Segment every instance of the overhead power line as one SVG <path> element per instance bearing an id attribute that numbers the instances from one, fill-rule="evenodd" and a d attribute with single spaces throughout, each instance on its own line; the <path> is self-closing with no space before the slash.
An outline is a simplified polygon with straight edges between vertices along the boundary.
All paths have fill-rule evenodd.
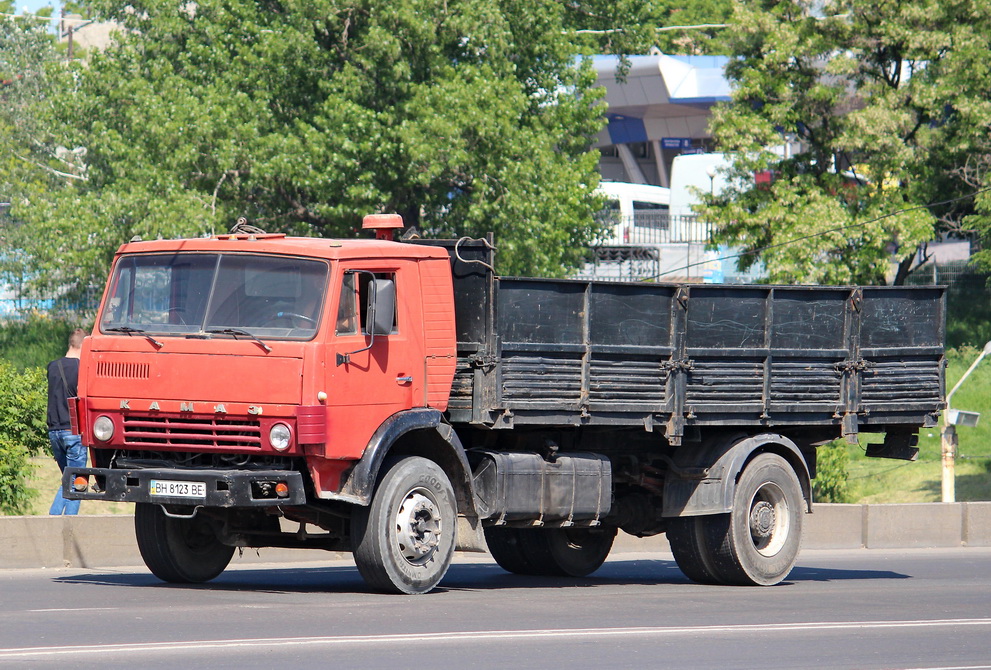
<path id="1" fill-rule="evenodd" d="M 95 21 L 95 19 L 86 19 L 78 17 L 42 16 L 30 14 L 12 14 L 0 13 L 0 17 L 50 22 L 85 23 L 89 23 Z"/>
<path id="2" fill-rule="evenodd" d="M 655 28 L 655 32 L 661 32 L 681 30 L 694 30 L 701 29 L 724 28 L 729 27 L 730 24 L 720 23 L 714 23 L 710 24 L 683 25 L 675 26 L 665 26 Z M 609 34 L 627 32 L 625 29 L 619 28 L 615 29 L 603 29 L 599 30 L 591 29 L 582 29 L 568 32 L 579 34 Z"/>

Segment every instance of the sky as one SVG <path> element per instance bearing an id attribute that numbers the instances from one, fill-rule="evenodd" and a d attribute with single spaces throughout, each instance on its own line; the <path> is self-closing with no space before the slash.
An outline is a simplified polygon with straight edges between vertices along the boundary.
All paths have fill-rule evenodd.
<path id="1" fill-rule="evenodd" d="M 26 11 L 32 14 L 37 14 L 38 10 L 47 7 L 51 7 L 55 9 L 51 16 L 58 16 L 62 3 L 57 0 L 14 0 L 14 11 L 19 14 Z"/>
<path id="2" fill-rule="evenodd" d="M 53 7 L 55 10 L 52 15 L 58 16 L 61 3 L 57 0 L 15 0 L 14 5 L 17 13 L 22 13 L 25 9 L 31 13 L 35 13 L 40 9 L 46 7 Z"/>
<path id="3" fill-rule="evenodd" d="M 60 0 L 15 0 L 14 5 L 14 13 L 19 14 L 26 12 L 34 14 L 45 7 L 49 7 L 53 8 L 52 17 L 58 17 L 60 13 L 61 4 Z M 53 22 L 49 22 L 49 30 L 53 32 L 57 32 L 56 24 Z"/>

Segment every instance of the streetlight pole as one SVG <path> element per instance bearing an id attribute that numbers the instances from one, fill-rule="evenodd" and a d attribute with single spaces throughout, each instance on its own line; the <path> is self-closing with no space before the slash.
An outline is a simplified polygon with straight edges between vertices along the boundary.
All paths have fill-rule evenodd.
<path id="1" fill-rule="evenodd" d="M 985 344 L 981 353 L 946 396 L 946 409 L 942 414 L 943 427 L 941 433 L 942 470 L 942 502 L 955 502 L 955 458 L 958 441 L 956 431 L 957 413 L 951 410 L 951 400 L 953 395 L 986 355 L 991 354 L 991 340 Z"/>

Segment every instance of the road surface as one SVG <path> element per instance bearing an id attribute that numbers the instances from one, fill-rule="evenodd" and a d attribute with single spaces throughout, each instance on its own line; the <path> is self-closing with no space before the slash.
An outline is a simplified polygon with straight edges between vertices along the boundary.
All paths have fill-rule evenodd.
<path id="1" fill-rule="evenodd" d="M 528 578 L 506 574 L 484 555 L 461 554 L 438 590 L 423 596 L 381 595 L 368 590 L 351 564 L 342 561 L 230 569 L 209 585 L 187 586 L 164 585 L 141 568 L 0 571 L 0 667 L 23 668 L 379 668 L 421 670 L 437 668 L 789 668 L 844 669 L 991 668 L 991 547 L 944 550 L 896 550 L 806 551 L 786 583 L 766 588 L 702 586 L 685 580 L 669 554 L 616 554 L 593 576 L 582 579 Z"/>

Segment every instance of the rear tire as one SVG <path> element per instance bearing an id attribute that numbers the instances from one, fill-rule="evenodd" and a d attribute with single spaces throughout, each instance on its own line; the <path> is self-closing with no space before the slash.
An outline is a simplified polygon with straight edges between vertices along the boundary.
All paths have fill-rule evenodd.
<path id="1" fill-rule="evenodd" d="M 733 585 L 771 585 L 779 583 L 789 574 L 795 563 L 800 549 L 805 502 L 797 475 L 790 465 L 779 455 L 764 452 L 755 457 L 744 469 L 737 484 L 732 511 L 728 514 L 713 516 L 708 532 L 713 564 L 717 579 L 722 583 Z"/>
<path id="2" fill-rule="evenodd" d="M 455 545 L 457 511 L 453 488 L 446 474 L 436 463 L 421 457 L 405 457 L 386 464 L 370 505 L 366 507 L 355 507 L 352 513 L 352 540 L 355 563 L 366 582 L 373 588 L 384 592 L 414 594 L 427 593 L 439 583 L 449 568 Z"/>
<path id="3" fill-rule="evenodd" d="M 220 543 L 212 522 L 200 513 L 192 518 L 175 518 L 166 516 L 160 505 L 146 503 L 137 503 L 135 509 L 135 533 L 138 547 L 145 564 L 156 577 L 170 583 L 202 583 L 213 579 L 223 572 L 233 556 L 234 547 Z"/>
<path id="4" fill-rule="evenodd" d="M 713 517 L 705 516 L 669 518 L 666 533 L 670 547 L 679 568 L 690 580 L 703 584 L 719 584 L 713 564 L 712 553 L 709 547 L 707 538 Z"/>

